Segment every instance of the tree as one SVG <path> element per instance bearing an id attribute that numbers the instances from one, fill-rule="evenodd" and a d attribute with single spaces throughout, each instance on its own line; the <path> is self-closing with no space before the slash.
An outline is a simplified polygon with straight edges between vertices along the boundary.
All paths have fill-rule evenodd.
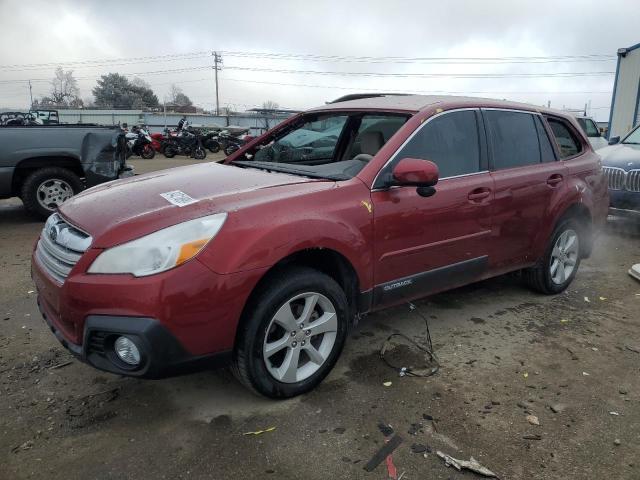
<path id="1" fill-rule="evenodd" d="M 61 67 L 57 67 L 54 73 L 54 77 L 51 82 L 51 87 L 50 94 L 39 99 L 34 100 L 33 104 L 33 108 L 48 107 L 83 107 L 83 102 L 79 97 L 79 89 L 77 84 L 77 80 L 73 77 L 73 71 L 71 70 L 65 72 Z"/>
<path id="2" fill-rule="evenodd" d="M 263 103 L 262 108 L 266 110 L 276 110 L 279 108 L 279 104 L 277 102 L 269 100 L 268 100 L 264 102 Z"/>
<path id="3" fill-rule="evenodd" d="M 143 80 L 135 79 L 132 83 L 124 76 L 117 73 L 110 73 L 101 77 L 92 91 L 95 98 L 95 102 L 96 106 L 115 108 L 134 108 L 138 109 L 158 107 L 159 103 L 157 97 L 151 89 L 149 85 Z"/>
<path id="4" fill-rule="evenodd" d="M 183 92 L 181 88 L 175 84 L 172 84 L 170 90 L 170 103 L 176 106 L 184 107 L 185 106 L 191 106 L 194 104 L 189 97 L 185 94 Z"/>

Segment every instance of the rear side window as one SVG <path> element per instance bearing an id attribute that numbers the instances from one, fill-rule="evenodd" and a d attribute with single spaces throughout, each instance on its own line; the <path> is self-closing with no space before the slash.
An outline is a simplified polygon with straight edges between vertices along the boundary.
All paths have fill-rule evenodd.
<path id="1" fill-rule="evenodd" d="M 536 127 L 538 131 L 539 141 L 540 141 L 541 157 L 542 162 L 551 162 L 556 161 L 556 158 L 551 142 L 540 117 L 536 115 L 535 118 Z"/>
<path id="2" fill-rule="evenodd" d="M 444 114 L 426 123 L 414 136 L 397 154 L 395 158 L 399 160 L 406 157 L 429 160 L 437 164 L 439 169 L 439 175 L 441 179 L 448 177 L 480 172 L 480 146 L 476 116 L 474 111 L 458 111 Z"/>
<path id="3" fill-rule="evenodd" d="M 540 163 L 541 156 L 537 130 L 535 123 L 534 115 L 526 113 L 496 110 L 486 110 L 484 116 L 487 126 L 489 139 L 491 147 L 494 169 L 504 169 L 518 167 Z"/>
<path id="4" fill-rule="evenodd" d="M 560 154 L 560 158 L 566 158 L 580 153 L 582 149 L 581 143 L 574 132 L 562 121 L 551 117 L 547 117 L 547 120 L 552 130 L 559 148 Z"/>

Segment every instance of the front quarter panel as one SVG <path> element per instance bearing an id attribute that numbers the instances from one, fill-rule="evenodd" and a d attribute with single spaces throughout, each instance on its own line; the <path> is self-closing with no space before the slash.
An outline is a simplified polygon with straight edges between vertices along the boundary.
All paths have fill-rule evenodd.
<path id="1" fill-rule="evenodd" d="M 217 273 L 224 274 L 270 267 L 292 254 L 307 249 L 331 249 L 343 255 L 353 266 L 359 278 L 361 291 L 371 287 L 372 267 L 372 209 L 369 189 L 356 178 L 345 182 L 327 182 L 326 187 L 321 189 L 314 188 L 308 192 L 292 196 L 284 192 L 280 197 L 261 204 L 250 205 L 236 211 L 230 210 L 225 224 L 220 233 L 199 256 L 200 261 Z"/>

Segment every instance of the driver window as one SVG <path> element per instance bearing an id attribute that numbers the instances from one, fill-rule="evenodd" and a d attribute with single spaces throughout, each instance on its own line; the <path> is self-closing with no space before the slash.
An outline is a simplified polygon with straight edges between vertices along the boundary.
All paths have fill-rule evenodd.
<path id="1" fill-rule="evenodd" d="M 274 141 L 257 151 L 254 157 L 255 161 L 285 163 L 294 163 L 310 165 L 323 164 L 332 162 L 337 144 L 348 117 L 346 114 L 338 116 L 328 116 L 305 122 L 303 125 L 279 139 Z"/>

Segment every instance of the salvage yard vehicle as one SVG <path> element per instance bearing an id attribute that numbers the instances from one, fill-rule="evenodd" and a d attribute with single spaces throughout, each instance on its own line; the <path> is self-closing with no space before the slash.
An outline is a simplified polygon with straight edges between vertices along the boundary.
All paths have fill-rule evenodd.
<path id="1" fill-rule="evenodd" d="M 37 287 L 39 310 L 55 335 L 75 356 L 101 370 L 136 377 L 156 378 L 207 366 L 231 363 L 236 376 L 245 386 L 267 397 L 284 398 L 304 393 L 318 385 L 336 363 L 350 328 L 362 314 L 509 272 L 520 271 L 531 288 L 548 295 L 564 291 L 577 274 L 581 259 L 590 255 L 593 236 L 606 220 L 608 205 L 607 183 L 599 160 L 577 122 L 571 115 L 524 104 L 464 97 L 363 95 L 341 99 L 291 118 L 236 151 L 224 164 L 207 163 L 144 175 L 92 188 L 68 201 L 46 223 L 33 254 L 32 275 Z M 298 141 L 304 136 L 314 137 L 311 143 Z"/>
<path id="2" fill-rule="evenodd" d="M 20 197 L 28 212 L 45 219 L 72 196 L 89 187 L 133 174 L 132 169 L 125 164 L 126 148 L 124 134 L 118 127 L 105 127 L 82 125 L 51 125 L 43 126 L 0 126 L 0 198 Z"/>
<path id="3" fill-rule="evenodd" d="M 638 126 L 621 140 L 619 136 L 610 139 L 610 146 L 598 151 L 602 159 L 605 172 L 607 176 L 610 195 L 610 214 L 621 217 L 640 219 L 640 126 Z"/>

